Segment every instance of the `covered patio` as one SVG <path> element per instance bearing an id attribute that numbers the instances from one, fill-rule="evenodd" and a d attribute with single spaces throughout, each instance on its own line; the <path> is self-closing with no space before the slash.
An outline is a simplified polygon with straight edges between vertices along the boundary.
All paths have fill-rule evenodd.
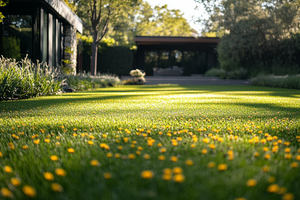
<path id="1" fill-rule="evenodd" d="M 204 74 L 209 69 L 217 65 L 218 63 L 217 58 L 216 47 L 220 40 L 219 38 L 210 38 L 202 37 L 198 38 L 192 37 L 168 37 L 146 36 L 136 36 L 135 40 L 137 47 L 137 51 L 135 55 L 135 62 L 134 67 L 144 70 L 147 75 L 162 76 L 177 76 L 181 75 Z"/>

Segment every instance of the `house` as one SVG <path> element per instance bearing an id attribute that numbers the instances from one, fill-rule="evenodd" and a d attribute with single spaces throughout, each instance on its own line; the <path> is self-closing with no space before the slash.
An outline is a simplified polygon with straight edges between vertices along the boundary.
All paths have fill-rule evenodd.
<path id="1" fill-rule="evenodd" d="M 38 60 L 42 62 L 46 62 L 51 66 L 60 66 L 63 60 L 68 60 L 68 67 L 76 69 L 77 46 L 76 39 L 76 32 L 82 33 L 83 28 L 83 24 L 80 18 L 74 14 L 70 8 L 65 4 L 63 0 L 9 0 L 8 5 L 0 8 L 5 17 L 2 23 L 0 23 L 0 54 L 4 56 L 19 59 L 26 57 L 26 55 L 33 61 Z"/>

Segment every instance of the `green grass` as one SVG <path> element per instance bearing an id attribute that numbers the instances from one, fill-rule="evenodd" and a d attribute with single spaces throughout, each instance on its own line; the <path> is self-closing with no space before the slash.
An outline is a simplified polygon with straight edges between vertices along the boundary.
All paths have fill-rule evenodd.
<path id="1" fill-rule="evenodd" d="M 300 90 L 294 90 L 247 86 L 122 86 L 114 88 L 105 88 L 82 92 L 64 94 L 60 96 L 42 97 L 27 100 L 0 102 L 0 150 L 3 155 L 0 159 L 0 188 L 8 188 L 12 193 L 14 199 L 30 199 L 21 189 L 26 185 L 32 186 L 36 192 L 35 199 L 168 199 L 234 199 L 238 198 L 253 199 L 283 199 L 283 194 L 267 192 L 269 185 L 274 184 L 294 195 L 294 199 L 300 199 L 300 166 L 292 168 L 291 163 L 299 163 L 300 157 L 299 143 L 300 129 Z M 164 168 L 181 167 L 185 178 L 183 182 L 168 181 L 162 179 Z M 154 175 L 152 179 L 142 179 L 141 172 L 145 170 L 151 170 Z M 51 188 L 51 183 L 59 183 L 64 190 L 60 192 L 54 192 Z M 57 167 L 66 170 L 66 176 L 62 177 L 55 174 Z M 54 181 L 46 180 L 43 175 L 46 171 L 54 175 Z M 22 183 L 15 187 L 9 180 L 16 176 Z M 246 185 L 249 179 L 254 179 L 258 182 L 253 188 Z M 218 164 L 226 164 L 228 168 L 224 171 L 218 171 Z M 4 171 L 4 166 L 9 166 L 14 170 L 10 174 Z M 90 160 L 96 160 L 100 163 L 97 167 L 90 164 Z M 111 179 L 104 178 L 103 173 L 111 173 Z M 59 159 L 53 162 L 50 158 L 51 155 L 56 155 Z M 107 144 L 109 149 L 100 147 L 101 142 Z M 192 160 L 194 165 L 187 165 L 185 160 Z M 210 162 L 216 163 L 214 168 L 207 167 Z M 274 146 L 278 146 L 278 152 L 271 152 Z M 177 163 L 171 160 L 172 155 L 178 158 Z M 166 160 L 159 160 L 158 155 L 164 155 Z M 269 167 L 269 172 L 262 172 L 265 166 Z M 76 151 L 70 154 L 67 148 L 72 148 Z M 145 159 L 144 154 L 149 154 L 151 159 Z M 129 159 L 130 154 L 136 155 L 134 159 Z M 285 158 L 286 154 L 292 154 L 290 159 Z M 230 150 L 233 154 L 232 160 L 228 154 Z M 209 142 L 205 143 L 203 138 L 209 138 Z M 269 159 L 264 158 L 267 154 L 271 155 Z M 207 149 L 207 153 L 203 155 L 203 149 Z M 24 145 L 28 146 L 27 150 L 22 149 Z M 256 152 L 260 153 L 257 157 L 253 156 Z M 112 153 L 112 157 L 107 157 L 108 153 Z M 216 138 L 223 138 L 222 143 Z M 163 147 L 167 152 L 160 152 Z M 199 139 L 193 142 L 193 137 Z M 270 177 L 274 182 L 270 183 Z M 266 139 L 266 143 L 261 142 Z"/>

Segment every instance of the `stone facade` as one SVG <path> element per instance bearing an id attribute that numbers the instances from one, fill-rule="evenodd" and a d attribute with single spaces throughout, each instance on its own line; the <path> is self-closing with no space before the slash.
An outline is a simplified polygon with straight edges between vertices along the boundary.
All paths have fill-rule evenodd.
<path id="1" fill-rule="evenodd" d="M 77 44 L 76 35 L 77 29 L 72 26 L 67 26 L 63 28 L 65 28 L 64 45 L 64 59 L 65 61 L 67 60 L 68 62 L 64 62 L 64 65 L 71 70 L 74 75 L 76 74 L 77 56 Z"/>

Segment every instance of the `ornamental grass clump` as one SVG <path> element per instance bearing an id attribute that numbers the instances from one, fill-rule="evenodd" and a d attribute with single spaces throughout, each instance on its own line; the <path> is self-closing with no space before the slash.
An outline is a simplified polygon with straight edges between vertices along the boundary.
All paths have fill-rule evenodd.
<path id="1" fill-rule="evenodd" d="M 18 62 L 14 59 L 7 58 L 1 57 L 0 60 L 0 101 L 5 100 L 19 99 L 23 99 L 30 98 L 38 96 L 55 95 L 60 91 L 60 87 L 63 80 L 59 79 L 60 74 L 58 70 L 45 64 L 37 62 L 37 64 L 32 63 L 30 59 L 26 58 Z"/>

